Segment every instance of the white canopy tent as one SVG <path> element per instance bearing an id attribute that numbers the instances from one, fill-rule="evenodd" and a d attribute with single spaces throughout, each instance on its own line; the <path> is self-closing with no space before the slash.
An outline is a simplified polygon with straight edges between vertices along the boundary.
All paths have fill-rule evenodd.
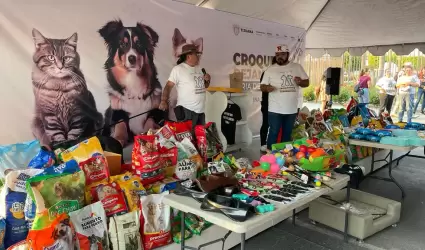
<path id="1" fill-rule="evenodd" d="M 353 55 L 362 55 L 366 50 L 375 55 L 383 55 L 390 49 L 400 55 L 407 55 L 416 48 L 425 52 L 425 16 L 422 12 L 425 8 L 425 0 L 179 0 L 187 3 L 218 10 L 303 28 L 307 30 L 306 41 L 307 52 L 314 57 L 319 57 L 326 53 L 332 56 L 340 56 L 347 50 Z"/>

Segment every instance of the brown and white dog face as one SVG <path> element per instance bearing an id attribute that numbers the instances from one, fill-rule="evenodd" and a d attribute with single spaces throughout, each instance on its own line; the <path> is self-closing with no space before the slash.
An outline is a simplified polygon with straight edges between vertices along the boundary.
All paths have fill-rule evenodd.
<path id="1" fill-rule="evenodd" d="M 56 240 L 62 239 L 66 241 L 71 240 L 72 240 L 72 233 L 70 223 L 68 219 L 66 219 L 57 224 L 54 229 L 52 236 L 53 239 Z"/>
<path id="2" fill-rule="evenodd" d="M 188 38 L 184 37 L 178 28 L 175 28 L 173 38 L 172 38 L 174 57 L 177 59 L 182 52 L 182 47 L 185 45 L 189 44 L 193 44 L 197 47 L 197 51 L 200 53 L 204 52 L 203 51 L 203 38 L 201 37 L 194 40 L 186 39 Z"/>

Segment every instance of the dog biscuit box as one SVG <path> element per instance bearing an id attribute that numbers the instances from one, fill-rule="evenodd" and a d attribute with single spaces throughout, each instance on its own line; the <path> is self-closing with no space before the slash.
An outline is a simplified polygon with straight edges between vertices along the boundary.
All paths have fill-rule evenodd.
<path id="1" fill-rule="evenodd" d="M 69 213 L 71 221 L 75 228 L 76 233 L 79 244 L 81 250 L 90 250 L 94 249 L 99 250 L 109 250 L 109 243 L 106 216 L 105 211 L 101 202 L 96 202 L 79 210 Z"/>

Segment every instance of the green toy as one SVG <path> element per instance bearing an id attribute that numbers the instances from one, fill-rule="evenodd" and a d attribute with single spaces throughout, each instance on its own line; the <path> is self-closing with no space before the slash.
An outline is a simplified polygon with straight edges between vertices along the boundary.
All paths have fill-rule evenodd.
<path id="1" fill-rule="evenodd" d="M 261 161 L 260 166 L 264 171 L 269 171 L 270 169 L 270 163 L 266 162 L 262 162 Z"/>

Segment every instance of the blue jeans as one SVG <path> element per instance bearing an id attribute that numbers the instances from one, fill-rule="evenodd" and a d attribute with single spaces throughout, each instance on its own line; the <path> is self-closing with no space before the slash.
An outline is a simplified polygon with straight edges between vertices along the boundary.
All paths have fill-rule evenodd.
<path id="1" fill-rule="evenodd" d="M 421 110 L 419 111 L 424 112 L 425 106 L 425 90 L 422 88 L 418 88 L 417 97 L 417 101 L 415 105 L 414 110 L 413 112 L 416 113 L 418 107 L 420 102 L 421 102 L 421 98 L 423 97 L 422 101 Z"/>
<path id="2" fill-rule="evenodd" d="M 359 100 L 359 103 L 363 103 L 368 104 L 370 102 L 369 95 L 369 90 L 368 88 L 364 88 L 359 92 L 358 96 Z"/>
<path id="3" fill-rule="evenodd" d="M 280 129 L 282 129 L 281 142 L 287 142 L 291 140 L 291 135 L 295 122 L 297 114 L 281 114 L 270 112 L 268 112 L 269 134 L 268 132 L 267 141 L 267 148 L 270 149 L 273 144 L 277 143 L 277 141 Z"/>
<path id="4" fill-rule="evenodd" d="M 401 98 L 402 107 L 398 117 L 400 123 L 403 119 L 404 113 L 406 110 L 407 107 L 407 121 L 408 123 L 412 122 L 413 111 L 414 107 L 414 94 L 399 94 L 398 98 Z"/>

